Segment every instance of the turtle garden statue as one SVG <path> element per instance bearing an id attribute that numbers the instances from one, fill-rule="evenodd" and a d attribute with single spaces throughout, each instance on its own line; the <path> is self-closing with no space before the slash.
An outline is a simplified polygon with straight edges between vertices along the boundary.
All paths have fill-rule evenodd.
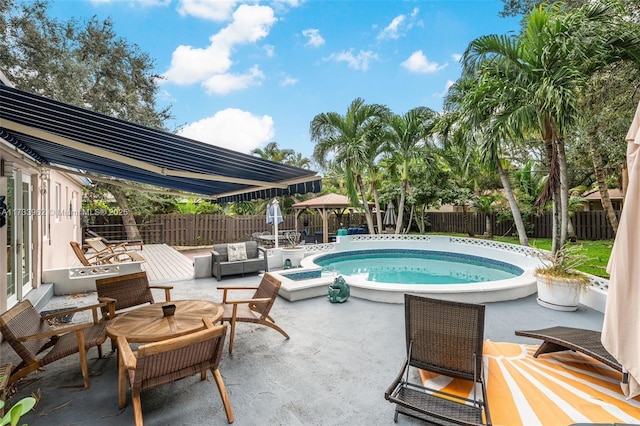
<path id="1" fill-rule="evenodd" d="M 348 300 L 350 293 L 350 289 L 348 284 L 347 284 L 342 276 L 338 276 L 334 281 L 334 283 L 328 286 L 328 296 L 331 303 L 342 303 Z"/>

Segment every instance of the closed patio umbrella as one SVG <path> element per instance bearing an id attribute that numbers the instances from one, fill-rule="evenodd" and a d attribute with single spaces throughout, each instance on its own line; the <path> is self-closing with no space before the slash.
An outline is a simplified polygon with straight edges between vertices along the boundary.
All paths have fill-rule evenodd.
<path id="1" fill-rule="evenodd" d="M 640 254 L 640 103 L 627 136 L 627 156 L 629 183 L 617 233 L 607 269 L 610 275 L 602 335 L 602 343 L 609 353 L 614 356 L 629 374 L 628 383 L 622 383 L 623 390 L 628 399 L 640 394 L 640 265 L 638 261 Z"/>
<path id="2" fill-rule="evenodd" d="M 387 205 L 387 207 L 383 220 L 383 225 L 388 226 L 394 226 L 396 223 L 396 216 L 394 204 L 390 201 Z"/>
<path id="3" fill-rule="evenodd" d="M 283 222 L 283 218 L 279 204 L 278 200 L 274 198 L 269 204 L 267 208 L 266 223 L 274 226 L 274 236 L 275 248 L 278 248 L 279 239 L 278 232 L 278 225 Z"/>

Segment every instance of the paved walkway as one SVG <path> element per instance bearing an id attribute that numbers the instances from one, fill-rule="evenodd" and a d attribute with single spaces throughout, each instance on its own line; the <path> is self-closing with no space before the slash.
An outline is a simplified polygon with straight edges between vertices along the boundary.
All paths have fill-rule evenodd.
<path id="1" fill-rule="evenodd" d="M 294 302 L 278 299 L 271 315 L 292 338 L 287 340 L 274 330 L 249 324 L 238 325 L 233 356 L 225 349 L 220 369 L 228 390 L 237 425 L 392 425 L 394 407 L 384 399 L 384 392 L 397 374 L 404 356 L 404 309 L 402 305 L 378 303 L 352 298 L 342 304 L 331 304 L 323 297 Z M 90 351 L 91 388 L 85 391 L 68 386 L 83 382 L 76 356 L 72 356 L 47 366 L 46 371 L 30 375 L 31 381 L 20 385 L 12 401 L 35 392 L 41 395 L 38 407 L 22 419 L 29 425 L 112 425 L 133 424 L 131 403 L 121 412 L 117 403 L 117 361 L 107 342 L 104 346 L 107 357 L 98 360 L 96 349 Z M 225 424 L 226 418 L 216 386 L 209 374 L 209 380 L 202 383 L 197 375 L 142 394 L 143 417 L 147 425 L 202 425 Z M 601 330 L 603 316 L 600 312 L 582 307 L 576 312 L 557 312 L 539 306 L 533 296 L 519 300 L 487 304 L 485 337 L 493 341 L 539 343 L 513 334 L 516 329 L 530 329 L 561 325 Z M 213 278 L 174 282 L 173 299 L 201 299 L 221 301 L 221 292 L 216 289 L 219 283 Z M 54 297 L 47 309 L 95 302 L 95 293 L 79 297 Z M 220 282 L 226 285 L 257 285 L 261 277 L 255 275 L 242 278 L 228 278 Z M 0 347 L 1 358 L 15 360 L 14 352 L 4 342 Z M 421 424 L 401 415 L 397 424 Z M 156 294 L 157 299 L 162 300 L 161 292 Z"/>

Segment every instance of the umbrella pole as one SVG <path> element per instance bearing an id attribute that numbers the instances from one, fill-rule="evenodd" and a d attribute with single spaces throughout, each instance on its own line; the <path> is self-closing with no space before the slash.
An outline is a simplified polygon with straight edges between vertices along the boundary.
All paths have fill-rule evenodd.
<path id="1" fill-rule="evenodd" d="M 278 213 L 279 209 L 277 208 L 279 203 L 275 197 L 273 203 L 275 207 L 274 210 L 275 214 L 274 223 L 274 236 L 275 248 L 277 249 L 279 246 L 279 241 L 278 226 L 279 218 Z"/>

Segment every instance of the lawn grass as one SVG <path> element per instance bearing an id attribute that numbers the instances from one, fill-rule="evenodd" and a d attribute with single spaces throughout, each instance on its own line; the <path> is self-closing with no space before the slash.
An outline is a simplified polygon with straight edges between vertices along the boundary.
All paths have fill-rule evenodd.
<path id="1" fill-rule="evenodd" d="M 603 240 L 593 241 L 582 240 L 570 244 L 580 246 L 582 250 L 579 252 L 588 259 L 585 263 L 576 268 L 580 271 L 600 277 L 609 278 L 606 269 L 613 245 L 613 240 Z M 529 240 L 529 245 L 543 250 L 551 250 L 551 239 L 536 238 Z M 492 239 L 498 241 L 515 244 L 519 244 L 518 237 L 501 237 L 497 236 Z M 469 237 L 465 234 L 457 234 L 454 236 Z"/>

